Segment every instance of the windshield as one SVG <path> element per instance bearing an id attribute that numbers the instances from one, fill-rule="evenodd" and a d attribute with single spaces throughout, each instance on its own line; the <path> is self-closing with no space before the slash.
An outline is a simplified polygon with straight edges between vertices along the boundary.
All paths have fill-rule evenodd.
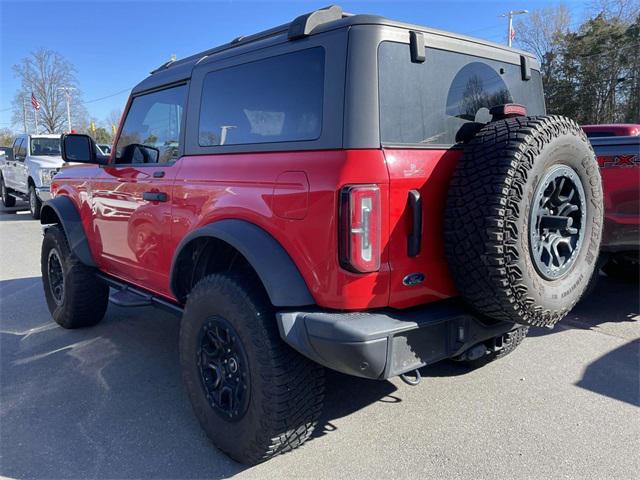
<path id="1" fill-rule="evenodd" d="M 61 156 L 60 143 L 60 138 L 45 138 L 31 137 L 31 155 L 50 156 Z"/>

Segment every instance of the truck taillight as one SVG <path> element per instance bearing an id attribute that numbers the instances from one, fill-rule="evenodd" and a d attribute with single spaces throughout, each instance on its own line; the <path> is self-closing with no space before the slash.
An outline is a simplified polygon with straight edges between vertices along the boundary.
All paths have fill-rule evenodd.
<path id="1" fill-rule="evenodd" d="M 381 245 L 381 214 L 380 191 L 378 185 L 356 185 L 343 187 L 340 194 L 340 225 L 339 240 L 340 262 L 343 267 L 351 271 L 367 273 L 377 271 L 380 267 Z"/>

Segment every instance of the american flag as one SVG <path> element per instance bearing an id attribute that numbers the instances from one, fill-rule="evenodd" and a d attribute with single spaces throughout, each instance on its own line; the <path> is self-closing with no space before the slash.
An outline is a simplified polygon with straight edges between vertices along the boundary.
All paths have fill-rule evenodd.
<path id="1" fill-rule="evenodd" d="M 35 110 L 39 110 L 40 108 L 40 104 L 36 98 L 33 92 L 32 93 L 31 98 L 31 102 L 33 107 Z"/>
<path id="2" fill-rule="evenodd" d="M 515 28 L 511 27 L 509 33 L 510 40 L 512 41 L 514 40 L 516 35 L 516 31 Z"/>

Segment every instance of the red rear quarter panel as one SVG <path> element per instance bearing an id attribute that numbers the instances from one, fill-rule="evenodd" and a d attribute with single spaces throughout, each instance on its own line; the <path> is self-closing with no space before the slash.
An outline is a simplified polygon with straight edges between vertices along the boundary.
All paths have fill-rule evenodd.
<path id="1" fill-rule="evenodd" d="M 345 184 L 376 183 L 380 185 L 383 203 L 388 202 L 388 176 L 382 152 L 378 150 L 360 150 L 356 151 L 325 151 L 212 155 L 182 157 L 173 194 L 174 207 L 173 212 L 172 246 L 167 254 L 173 255 L 178 244 L 188 233 L 204 225 L 227 218 L 242 219 L 257 225 L 269 233 L 283 246 L 299 269 L 315 301 L 323 307 L 341 309 L 360 309 L 385 306 L 388 302 L 389 278 L 387 251 L 383 252 L 382 267 L 379 272 L 368 274 L 353 274 L 341 268 L 338 262 L 338 191 Z M 384 244 L 388 236 L 388 220 L 383 214 L 382 235 Z"/>

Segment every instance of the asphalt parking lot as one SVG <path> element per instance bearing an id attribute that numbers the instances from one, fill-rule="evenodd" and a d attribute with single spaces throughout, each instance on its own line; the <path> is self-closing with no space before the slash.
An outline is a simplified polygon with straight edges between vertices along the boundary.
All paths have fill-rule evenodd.
<path id="1" fill-rule="evenodd" d="M 42 292 L 39 263 L 41 228 L 25 211 L 0 210 L 0 476 L 15 478 L 224 478 L 234 476 L 242 478 L 584 478 L 640 478 L 640 311 L 638 285 L 623 284 L 602 276 L 594 294 L 584 301 L 554 330 L 534 329 L 521 347 L 509 357 L 474 371 L 447 362 L 423 368 L 423 382 L 412 388 L 397 379 L 383 382 L 367 381 L 332 373 L 328 375 L 326 406 L 319 431 L 304 447 L 248 470 L 230 460 L 212 446 L 198 425 L 181 384 L 177 347 L 178 319 L 150 308 L 125 310 L 111 305 L 103 322 L 93 329 L 66 331 L 51 321 Z"/>

